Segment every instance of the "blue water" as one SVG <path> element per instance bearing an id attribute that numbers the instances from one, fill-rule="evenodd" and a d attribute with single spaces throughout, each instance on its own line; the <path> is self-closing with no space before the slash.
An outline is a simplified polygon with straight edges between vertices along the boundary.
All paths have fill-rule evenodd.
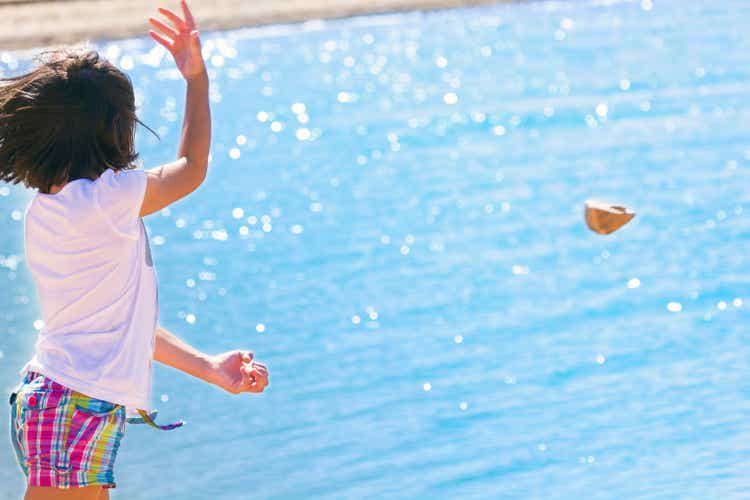
<path id="1" fill-rule="evenodd" d="M 131 426 L 120 455 L 116 499 L 375 498 L 743 498 L 750 492 L 750 349 L 747 341 L 750 223 L 750 54 L 747 49 L 750 4 L 743 2 L 644 2 L 555 2 L 382 16 L 208 34 L 203 38 L 213 84 L 214 142 L 209 180 L 196 195 L 147 220 L 159 275 L 163 323 L 206 352 L 248 347 L 270 366 L 271 386 L 264 396 L 235 397 L 158 366 L 153 395 L 163 420 L 187 418 L 188 427 L 168 434 Z M 33 347 L 39 308 L 23 255 L 21 213 L 31 194 L 17 187 L 0 187 L 0 388 L 10 390 Z M 161 143 L 142 133 L 138 144 L 147 167 L 172 159 L 178 138 L 184 84 L 149 40 L 102 43 L 99 49 L 129 71 L 138 92 L 142 119 L 162 134 Z M 606 238 L 587 231 L 582 220 L 582 204 L 589 196 L 631 205 L 639 212 L 634 222 Z M 20 498 L 23 486 L 6 444 L 0 446 L 0 489 L 3 498 Z M 27 66 L 26 55 L 4 54 L 0 59 L 5 73 Z"/>

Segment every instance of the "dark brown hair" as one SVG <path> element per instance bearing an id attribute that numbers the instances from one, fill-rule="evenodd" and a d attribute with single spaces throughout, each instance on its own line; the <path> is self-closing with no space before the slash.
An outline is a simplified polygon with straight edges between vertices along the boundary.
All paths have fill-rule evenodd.
<path id="1" fill-rule="evenodd" d="M 137 155 L 134 148 L 135 124 L 140 122 L 136 116 L 134 93 L 130 79 L 122 71 L 92 51 L 59 50 L 42 54 L 39 67 L 28 73 L 3 80 L 0 84 L 0 180 L 16 184 L 21 182 L 46 194 L 52 186 L 83 178 L 95 179 L 107 169 L 122 170 L 133 168 Z"/>

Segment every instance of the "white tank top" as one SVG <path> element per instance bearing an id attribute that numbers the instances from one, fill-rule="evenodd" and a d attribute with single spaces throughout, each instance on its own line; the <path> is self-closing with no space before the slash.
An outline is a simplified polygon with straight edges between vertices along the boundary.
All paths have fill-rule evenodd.
<path id="1" fill-rule="evenodd" d="M 25 244 L 27 261 L 38 291 L 44 324 L 39 334 L 34 357 L 21 370 L 38 372 L 69 388 L 95 398 L 125 405 L 130 413 L 137 409 L 149 409 L 154 336 L 158 317 L 157 284 L 146 232 L 139 214 L 146 187 L 146 173 L 140 170 L 120 171 L 107 170 L 95 181 L 81 179 L 69 182 L 55 195 L 36 193 L 27 210 L 25 220 Z"/>

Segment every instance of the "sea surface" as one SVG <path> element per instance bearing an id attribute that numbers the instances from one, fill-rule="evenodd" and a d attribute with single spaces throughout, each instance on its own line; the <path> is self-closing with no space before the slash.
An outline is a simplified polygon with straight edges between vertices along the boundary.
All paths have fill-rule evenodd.
<path id="1" fill-rule="evenodd" d="M 185 417 L 188 426 L 168 433 L 131 425 L 120 453 L 113 499 L 492 498 L 747 498 L 750 494 L 750 259 L 750 97 L 749 2 L 737 1 L 536 2 L 425 13 L 407 13 L 204 34 L 204 51 L 210 69 L 214 134 L 210 175 L 199 192 L 147 220 L 160 282 L 161 323 L 207 353 L 247 347 L 269 366 L 272 383 L 264 395 L 232 396 L 168 368 L 156 367 L 153 399 L 163 423 Z M 32 193 L 19 187 L 0 186 L 0 389 L 9 393 L 33 347 L 41 313 L 22 250 L 22 216 Z M 185 89 L 171 61 L 148 38 L 99 43 L 98 48 L 132 76 L 143 121 L 159 133 L 159 141 L 143 130 L 137 138 L 144 167 L 155 166 L 175 157 Z M 634 207 L 637 217 L 614 235 L 596 236 L 583 223 L 582 206 L 589 197 Z M 24 487 L 6 439 L 0 441 L 0 498 L 20 499 Z M 0 67 L 6 76 L 29 67 L 29 54 L 0 53 Z M 8 427 L 8 413 L 1 411 L 0 428 Z"/>

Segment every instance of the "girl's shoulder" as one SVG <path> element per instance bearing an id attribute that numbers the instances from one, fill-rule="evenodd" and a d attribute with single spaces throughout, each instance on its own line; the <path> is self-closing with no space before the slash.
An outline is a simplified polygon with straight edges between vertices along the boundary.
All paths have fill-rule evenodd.
<path id="1" fill-rule="evenodd" d="M 108 168 L 94 183 L 93 191 L 97 205 L 111 223 L 116 232 L 130 238 L 137 238 L 140 233 L 140 212 L 147 185 L 146 172 L 140 169 L 115 171 Z"/>
<path id="2" fill-rule="evenodd" d="M 126 204 L 138 204 L 139 206 L 145 192 L 147 181 L 146 173 L 142 170 L 126 170 L 116 171 L 108 169 L 99 176 L 93 183 L 93 190 L 99 200 L 103 200 L 111 204 L 115 204 L 119 205 Z"/>

